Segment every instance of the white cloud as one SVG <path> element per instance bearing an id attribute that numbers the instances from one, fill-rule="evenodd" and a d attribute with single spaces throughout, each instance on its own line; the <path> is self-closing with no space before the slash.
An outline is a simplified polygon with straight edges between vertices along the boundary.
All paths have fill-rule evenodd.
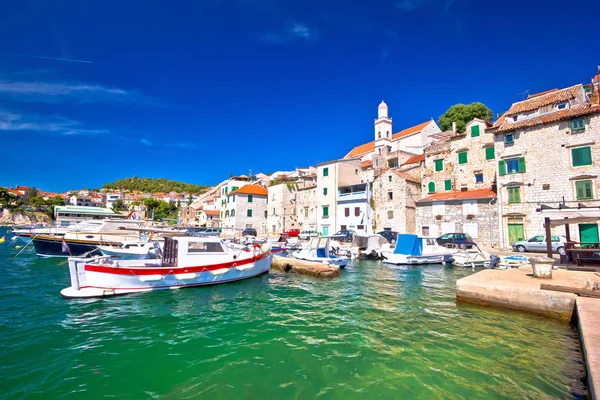
<path id="1" fill-rule="evenodd" d="M 261 40 L 271 43 L 283 43 L 292 41 L 297 40 L 302 40 L 307 41 L 316 40 L 318 35 L 316 29 L 308 26 L 304 24 L 296 23 L 287 26 L 284 30 L 277 32 L 272 31 L 265 34 L 261 36 Z"/>
<path id="2" fill-rule="evenodd" d="M 81 122 L 72 120 L 58 116 L 50 116 L 46 117 L 33 114 L 29 114 L 25 115 L 4 110 L 0 110 L 0 131 L 27 131 L 49 133 L 59 135 L 96 135 L 108 133 L 110 131 L 103 129 L 91 129 L 84 126 Z"/>
<path id="3" fill-rule="evenodd" d="M 148 146 L 152 146 L 152 143 L 147 139 L 144 138 L 140 139 L 140 141 L 143 145 Z"/>
<path id="4" fill-rule="evenodd" d="M 144 105 L 162 107 L 168 107 L 168 105 L 156 99 L 145 95 L 139 91 L 135 90 L 127 90 L 119 88 L 92 84 L 76 83 L 38 82 L 16 81 L 0 81 L 0 97 L 5 97 L 14 100 L 38 102 L 50 103 L 65 102 L 88 103 L 114 103 Z"/>

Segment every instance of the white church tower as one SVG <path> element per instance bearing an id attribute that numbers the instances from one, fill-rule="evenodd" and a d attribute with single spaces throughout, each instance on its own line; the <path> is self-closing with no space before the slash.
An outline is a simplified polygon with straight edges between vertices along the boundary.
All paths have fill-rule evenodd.
<path id="1" fill-rule="evenodd" d="M 379 155 L 383 156 L 387 155 L 391 147 L 392 135 L 392 119 L 388 117 L 388 106 L 383 100 L 378 107 L 378 118 L 374 121 L 375 135 L 374 145 L 375 149 L 375 155 Z"/>

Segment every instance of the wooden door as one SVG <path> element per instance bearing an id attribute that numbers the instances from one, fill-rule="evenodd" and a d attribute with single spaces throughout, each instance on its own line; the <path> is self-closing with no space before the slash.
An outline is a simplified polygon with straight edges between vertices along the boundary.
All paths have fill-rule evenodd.
<path id="1" fill-rule="evenodd" d="M 599 243 L 599 233 L 597 224 L 579 224 L 580 242 L 585 243 Z"/>
<path id="2" fill-rule="evenodd" d="M 523 224 L 508 224 L 508 226 L 509 246 L 516 242 L 524 240 L 524 229 Z"/>

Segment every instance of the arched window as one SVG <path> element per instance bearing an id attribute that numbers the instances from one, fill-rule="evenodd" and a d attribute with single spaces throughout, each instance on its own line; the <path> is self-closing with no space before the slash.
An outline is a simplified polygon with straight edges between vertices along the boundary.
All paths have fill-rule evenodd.
<path id="1" fill-rule="evenodd" d="M 428 192 L 431 193 L 435 193 L 436 189 L 435 186 L 435 182 L 429 182 L 428 187 Z"/>
<path id="2" fill-rule="evenodd" d="M 381 132 L 378 132 L 378 137 L 380 140 L 381 136 Z"/>
<path id="3" fill-rule="evenodd" d="M 389 138 L 390 137 L 390 133 L 388 130 L 386 133 L 386 137 Z"/>
<path id="4" fill-rule="evenodd" d="M 229 210 L 228 209 L 225 213 L 225 217 L 228 218 L 230 214 Z"/>
<path id="5" fill-rule="evenodd" d="M 235 217 L 235 210 L 231 210 L 231 217 Z"/>

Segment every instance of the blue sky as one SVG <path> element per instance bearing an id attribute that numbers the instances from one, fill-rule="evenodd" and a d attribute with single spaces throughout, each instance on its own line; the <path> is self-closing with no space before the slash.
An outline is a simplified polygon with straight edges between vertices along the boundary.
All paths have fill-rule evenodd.
<path id="1" fill-rule="evenodd" d="M 0 102 L 0 185 L 26 184 L 55 191 L 94 186 L 128 176 L 164 177 L 199 184 L 214 184 L 234 174 L 294 169 L 344 156 L 354 146 L 371 140 L 378 103 L 383 99 L 389 105 L 395 131 L 438 117 L 452 104 L 482 101 L 496 113 L 504 112 L 526 89 L 532 93 L 589 81 L 600 63 L 600 44 L 596 28 L 600 22 L 600 4 L 596 1 L 526 1 L 422 0 L 338 1 L 215 0 L 193 1 L 42 1 L 5 2 L 0 18 Z"/>

